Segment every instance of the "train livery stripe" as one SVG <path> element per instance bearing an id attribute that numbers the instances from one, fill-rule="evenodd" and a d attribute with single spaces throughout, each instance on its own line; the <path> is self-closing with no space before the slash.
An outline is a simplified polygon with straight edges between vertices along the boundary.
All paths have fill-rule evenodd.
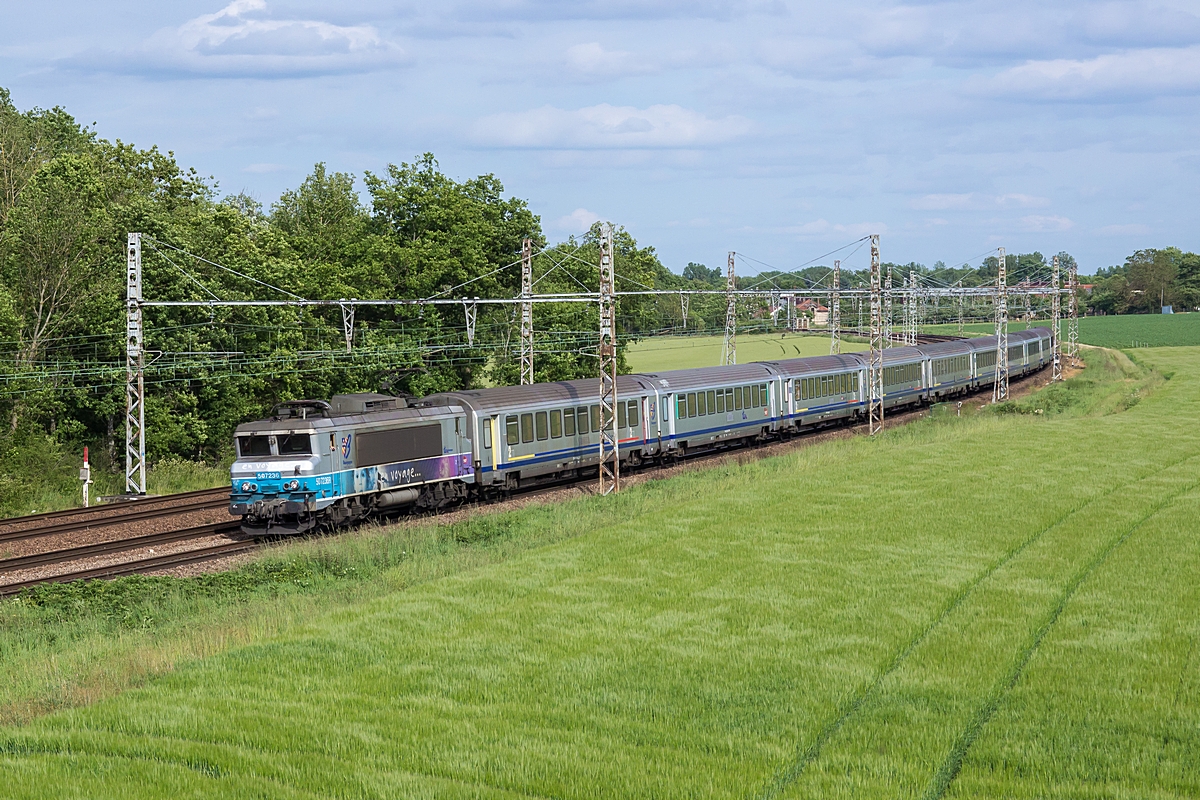
<path id="1" fill-rule="evenodd" d="M 410 461 L 385 464 L 306 476 L 290 477 L 272 473 L 270 478 L 250 480 L 240 479 L 233 482 L 233 495 L 257 494 L 267 496 L 297 494 L 312 494 L 317 502 L 423 484 L 465 478 L 473 475 L 470 453 L 456 453 Z M 240 484 L 247 482 L 255 484 L 258 490 L 251 493 L 241 491 Z M 294 479 L 300 485 L 294 490 L 285 490 L 283 486 Z"/>

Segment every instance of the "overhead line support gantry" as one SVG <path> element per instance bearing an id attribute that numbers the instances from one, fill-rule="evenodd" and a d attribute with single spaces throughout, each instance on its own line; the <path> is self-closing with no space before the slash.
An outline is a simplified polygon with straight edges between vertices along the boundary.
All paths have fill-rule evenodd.
<path id="1" fill-rule="evenodd" d="M 599 494 L 605 495 L 619 491 L 620 478 L 619 435 L 617 423 L 617 373 L 618 361 L 616 345 L 616 304 L 613 260 L 613 236 L 611 224 L 605 223 L 602 229 L 600 248 L 599 356 L 600 360 L 599 388 L 600 392 L 600 414 L 598 488 Z"/>
<path id="2" fill-rule="evenodd" d="M 1062 367 L 1061 342 L 1061 302 L 1059 293 L 1060 281 L 1060 266 L 1059 255 L 1054 255 L 1052 263 L 1052 279 L 1051 312 L 1052 322 L 1051 326 L 1052 346 L 1052 369 L 1051 382 L 1057 382 L 1063 380 Z"/>
<path id="3" fill-rule="evenodd" d="M 529 385 L 534 383 L 534 365 L 532 284 L 532 240 L 526 237 L 522 243 L 521 276 L 520 365 L 520 384 Z"/>
<path id="4" fill-rule="evenodd" d="M 736 308 L 737 294 L 735 270 L 735 252 L 731 250 L 728 254 L 726 292 L 727 296 L 724 338 L 722 348 L 722 365 L 732 365 L 737 363 L 736 348 Z"/>
<path id="5" fill-rule="evenodd" d="M 870 332 L 867 382 L 868 420 L 869 435 L 874 435 L 882 430 L 884 413 L 883 404 L 883 342 L 884 328 L 880 278 L 879 235 L 871 235 L 870 295 Z"/>
<path id="6" fill-rule="evenodd" d="M 996 350 L 995 378 L 993 386 L 993 402 L 998 403 L 1008 399 L 1008 325 L 1007 306 L 1006 261 L 1005 249 L 1001 246 L 998 250 L 998 272 L 996 294 L 995 322 L 997 343 Z"/>
<path id="7" fill-rule="evenodd" d="M 830 301 L 829 324 L 831 332 L 831 354 L 840 354 L 840 279 L 840 260 L 834 260 L 832 291 Z"/>

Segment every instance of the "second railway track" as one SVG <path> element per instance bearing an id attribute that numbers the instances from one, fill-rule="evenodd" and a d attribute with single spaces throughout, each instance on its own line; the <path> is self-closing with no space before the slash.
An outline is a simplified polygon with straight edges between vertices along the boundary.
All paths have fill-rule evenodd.
<path id="1" fill-rule="evenodd" d="M 192 499 L 185 503 L 179 503 L 158 508 L 130 508 L 100 517 L 54 521 L 47 524 L 18 528 L 14 530 L 0 530 L 0 543 L 40 538 L 65 533 L 127 524 L 133 522 L 170 517 L 193 512 L 220 508 L 228 504 L 228 489 L 219 489 L 225 494 L 218 494 L 214 491 L 206 492 L 208 496 Z M 29 518 L 18 518 L 3 524 L 16 524 L 17 520 L 25 520 Z"/>
<path id="2" fill-rule="evenodd" d="M 231 520 L 227 522 L 215 523 L 171 531 L 167 531 L 130 538 L 107 541 L 75 547 L 9 558 L 0 560 L 0 578 L 7 573 L 49 565 L 69 562 L 91 557 L 116 553 L 164 544 L 230 533 L 239 530 L 239 522 Z"/>
<path id="3" fill-rule="evenodd" d="M 74 571 L 52 576 L 36 578 L 0 586 L 0 597 L 14 595 L 25 589 L 47 583 L 57 583 L 81 580 L 111 578 L 143 573 L 210 561 L 258 549 L 262 545 L 254 540 L 225 542 L 202 548 L 155 556 L 117 564 Z"/>

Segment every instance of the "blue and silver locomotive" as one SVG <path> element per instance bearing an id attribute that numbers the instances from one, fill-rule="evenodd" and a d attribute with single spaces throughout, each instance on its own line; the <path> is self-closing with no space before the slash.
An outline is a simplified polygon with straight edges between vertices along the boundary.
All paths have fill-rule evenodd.
<path id="1" fill-rule="evenodd" d="M 270 418 L 236 428 L 237 458 L 232 467 L 231 514 L 241 516 L 246 533 L 302 533 L 320 527 L 337 527 L 388 510 L 435 509 L 467 499 L 502 495 L 523 488 L 594 474 L 599 457 L 600 410 L 596 379 L 440 393 L 416 400 L 376 394 L 337 395 L 330 401 L 296 401 L 279 404 Z M 616 419 L 621 464 L 631 466 L 790 435 L 808 429 L 859 419 L 866 415 L 867 354 L 857 353 L 618 377 Z M 883 352 L 884 407 L 889 408 L 941 401 L 994 383 L 996 367 L 995 336 L 912 347 L 892 347 Z M 1009 333 L 1009 373 L 1016 377 L 1039 369 L 1051 360 L 1051 334 L 1045 327 Z"/>

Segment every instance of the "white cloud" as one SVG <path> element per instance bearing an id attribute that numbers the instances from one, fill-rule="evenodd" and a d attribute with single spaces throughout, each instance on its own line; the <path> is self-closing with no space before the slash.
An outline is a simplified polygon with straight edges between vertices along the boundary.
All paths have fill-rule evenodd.
<path id="1" fill-rule="evenodd" d="M 698 112 L 675 105 L 654 105 L 644 109 L 627 106 L 614 106 L 607 103 L 571 111 L 557 108 L 549 105 L 527 111 L 495 114 L 478 120 L 473 127 L 474 138 L 484 144 L 511 147 L 582 149 L 667 148 L 694 148 L 726 142 L 750 131 L 750 121 L 737 115 L 713 120 Z"/>
<path id="2" fill-rule="evenodd" d="M 584 208 L 578 208 L 569 214 L 559 218 L 556 222 L 557 227 L 562 230 L 577 232 L 585 232 L 589 230 L 594 223 L 599 221 L 603 218 L 598 214 Z"/>
<path id="3" fill-rule="evenodd" d="M 1102 235 L 1120 236 L 1145 235 L 1151 233 L 1151 229 L 1148 225 L 1135 223 L 1133 224 L 1112 224 L 1100 227 L 1095 230 L 1095 233 Z"/>
<path id="4" fill-rule="evenodd" d="M 963 194 L 931 194 L 915 199 L 910 202 L 911 207 L 920 210 L 950 210 L 971 208 L 975 196 L 972 192 Z"/>
<path id="5" fill-rule="evenodd" d="M 404 63 L 407 57 L 398 47 L 384 39 L 374 27 L 367 25 L 338 25 L 318 20 L 271 17 L 265 0 L 235 0 L 217 12 L 196 17 L 178 27 L 158 30 L 138 48 L 120 53 L 91 51 L 60 62 L 62 66 L 160 76 L 235 77 L 289 77 L 367 71 Z"/>
<path id="6" fill-rule="evenodd" d="M 835 234 L 858 237 L 873 234 L 883 234 L 887 232 L 887 225 L 876 222 L 842 223 L 831 223 L 822 218 L 814 221 L 784 228 L 781 232 L 804 237 L 821 236 Z"/>
<path id="7" fill-rule="evenodd" d="M 568 69 L 584 77 L 595 78 L 613 78 L 653 73 L 659 70 L 658 65 L 632 52 L 616 50 L 606 50 L 598 41 L 571 46 L 566 52 L 565 62 Z"/>
<path id="8" fill-rule="evenodd" d="M 1074 222 L 1066 217 L 1049 215 L 1029 215 L 1020 218 L 1020 222 L 1024 230 L 1035 232 L 1056 232 L 1069 230 L 1074 226 Z"/>
<path id="9" fill-rule="evenodd" d="M 920 210 L 976 210 L 993 208 L 1030 207 L 1041 207 L 1049 205 L 1049 199 L 1020 193 L 992 194 L 974 192 L 955 194 L 928 194 L 910 201 L 910 207 Z"/>
<path id="10" fill-rule="evenodd" d="M 1089 98 L 1140 99 L 1155 95 L 1189 94 L 1200 92 L 1200 45 L 1180 48 L 1150 48 L 1107 54 L 1086 60 L 1064 59 L 1030 61 L 1003 71 L 990 81 L 987 89 L 1005 95 L 1054 100 L 1080 100 Z"/>

